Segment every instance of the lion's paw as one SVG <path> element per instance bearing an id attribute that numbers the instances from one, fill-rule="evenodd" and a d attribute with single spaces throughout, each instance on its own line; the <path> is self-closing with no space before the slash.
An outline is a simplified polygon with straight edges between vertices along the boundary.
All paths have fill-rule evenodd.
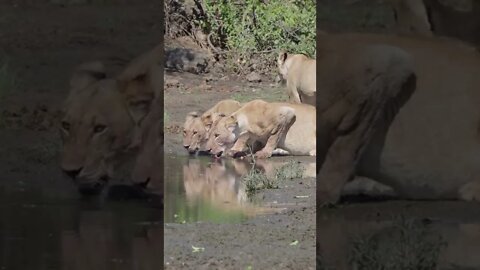
<path id="1" fill-rule="evenodd" d="M 261 151 L 256 152 L 254 155 L 255 157 L 259 159 L 263 159 L 271 157 L 272 153 L 270 152 L 261 150 Z"/>

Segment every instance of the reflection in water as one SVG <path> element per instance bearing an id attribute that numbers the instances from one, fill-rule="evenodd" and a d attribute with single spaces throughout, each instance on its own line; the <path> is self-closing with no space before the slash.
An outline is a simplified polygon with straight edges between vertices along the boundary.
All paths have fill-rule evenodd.
<path id="1" fill-rule="evenodd" d="M 165 222 L 190 222 L 201 221 L 224 222 L 239 222 L 251 216 L 262 213 L 270 213 L 280 210 L 266 207 L 261 207 L 250 202 L 247 197 L 242 177 L 252 169 L 252 165 L 246 160 L 223 159 L 214 161 L 209 157 L 190 158 L 190 157 L 171 156 L 165 158 L 166 175 L 165 180 Z M 274 174 L 276 170 L 288 162 L 284 159 L 273 159 L 266 161 L 257 161 L 256 167 L 270 177 Z M 304 176 L 312 177 L 315 172 L 315 162 L 303 163 L 305 170 Z"/>
<path id="2" fill-rule="evenodd" d="M 450 269 L 480 269 L 480 258 L 477 254 L 480 249 L 480 222 L 456 222 L 424 219 L 402 218 L 395 218 L 391 220 L 377 220 L 351 219 L 339 215 L 335 217 L 321 218 L 317 222 L 317 244 L 320 254 L 316 264 L 322 269 Z"/>
<path id="3" fill-rule="evenodd" d="M 117 202 L 85 201 L 74 198 L 62 200 L 43 197 L 38 190 L 27 190 L 20 192 L 8 191 L 0 189 L 0 269 L 10 270 L 19 269 L 100 270 L 108 269 L 129 270 L 138 270 L 161 269 L 163 265 L 162 249 L 163 241 L 163 227 L 160 222 L 160 210 L 148 206 L 141 202 Z"/>

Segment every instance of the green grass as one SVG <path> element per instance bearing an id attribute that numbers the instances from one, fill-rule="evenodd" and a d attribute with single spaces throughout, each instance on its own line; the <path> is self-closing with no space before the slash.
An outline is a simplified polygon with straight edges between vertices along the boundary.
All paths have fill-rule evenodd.
<path id="1" fill-rule="evenodd" d="M 230 98 L 239 102 L 244 103 L 251 101 L 255 99 L 261 99 L 268 102 L 278 102 L 287 101 L 286 87 L 279 87 L 272 89 L 258 89 L 254 92 L 250 90 L 246 90 L 242 92 L 238 92 L 233 94 Z"/>
<path id="2" fill-rule="evenodd" d="M 278 188 L 278 186 L 263 173 L 256 169 L 251 169 L 248 174 L 244 176 L 245 190 L 248 197 L 250 198 L 260 190 L 265 189 Z"/>
<path id="3" fill-rule="evenodd" d="M 280 180 L 281 181 L 288 179 L 302 178 L 304 173 L 305 169 L 301 164 L 300 162 L 294 160 L 290 160 L 287 164 L 276 170 L 275 174 L 275 178 Z"/>
<path id="4" fill-rule="evenodd" d="M 401 217 L 395 219 L 393 226 L 387 228 L 377 233 L 370 235 L 363 235 L 353 240 L 349 253 L 349 262 L 351 269 L 366 270 L 402 270 L 406 269 L 425 270 L 437 269 L 437 263 L 439 258 L 439 254 L 446 245 L 440 234 L 433 231 L 426 225 L 419 220 Z"/>
<path id="5" fill-rule="evenodd" d="M 260 190 L 269 189 L 278 189 L 282 183 L 283 183 L 288 179 L 301 178 L 305 169 L 299 162 L 295 161 L 289 161 L 287 164 L 277 169 L 276 169 L 274 177 L 270 178 L 264 173 L 255 168 L 249 171 L 249 173 L 243 177 L 247 196 L 250 198 L 254 195 Z"/>

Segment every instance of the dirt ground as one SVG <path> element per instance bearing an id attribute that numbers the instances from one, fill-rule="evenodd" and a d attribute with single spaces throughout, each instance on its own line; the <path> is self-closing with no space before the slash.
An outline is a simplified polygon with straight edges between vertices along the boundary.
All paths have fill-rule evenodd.
<path id="1" fill-rule="evenodd" d="M 286 210 L 275 214 L 258 216 L 238 224 L 219 224 L 207 222 L 185 224 L 165 223 L 165 269 L 249 269 L 307 269 L 315 269 L 315 178 L 294 179 L 291 184 L 280 189 L 260 191 L 261 204 L 275 203 L 286 206 Z M 165 150 L 167 154 L 187 155 L 182 145 L 182 130 L 184 119 L 188 112 L 194 111 L 203 112 L 222 99 L 232 98 L 242 102 L 260 98 L 271 101 L 287 100 L 284 86 L 274 83 L 274 76 L 263 76 L 261 83 L 251 83 L 234 75 L 211 72 L 199 75 L 179 72 L 166 72 L 164 97 L 165 121 Z M 191 245 L 205 247 L 205 252 L 193 253 Z M 294 199 L 299 193 L 309 197 L 304 199 Z M 289 246 L 295 240 L 299 241 L 298 246 Z M 166 41 L 171 47 L 175 46 L 175 41 Z"/>
<path id="2" fill-rule="evenodd" d="M 277 213 L 260 215 L 239 223 L 225 223 L 201 222 L 181 224 L 177 223 L 166 223 L 164 228 L 165 244 L 165 263 L 166 269 L 315 269 L 315 178 L 307 178 L 303 179 L 293 179 L 278 189 L 262 191 L 257 194 L 261 205 L 272 204 L 285 209 Z M 203 252 L 193 252 L 192 246 L 205 248 Z M 294 196 L 300 195 L 309 197 L 299 199 Z M 297 246 L 290 244 L 298 240 Z"/>
<path id="3" fill-rule="evenodd" d="M 108 74 L 114 74 L 130 59 L 156 45 L 160 39 L 160 7 L 156 1 L 146 0 L 99 1 L 91 0 L 62 0 L 0 1 L 0 61 L 8 61 L 8 79 L 13 78 L 15 87 L 10 91 L 0 93 L 0 248 L 0 269 L 159 269 L 158 243 L 162 241 L 161 226 L 146 229 L 138 224 L 159 222 L 155 219 L 156 211 L 145 210 L 145 205 L 138 206 L 146 213 L 131 205 L 114 205 L 103 209 L 102 203 L 81 201 L 73 183 L 63 177 L 58 167 L 57 157 L 60 140 L 57 127 L 61 105 L 67 94 L 70 73 L 76 65 L 93 59 L 106 62 Z M 346 203 L 336 208 L 319 210 L 318 227 L 316 232 L 315 179 L 308 178 L 277 190 L 261 191 L 260 196 L 265 203 L 275 201 L 288 207 L 281 213 L 258 216 L 238 224 L 220 224 L 202 223 L 165 225 L 165 265 L 169 269 L 251 269 L 301 269 L 315 269 L 315 240 L 317 236 L 324 264 L 347 270 L 347 252 L 352 237 L 367 233 L 371 235 L 400 215 L 420 220 L 430 228 L 440 233 L 448 244 L 441 252 L 442 269 L 480 269 L 480 262 L 475 252 L 480 248 L 480 216 L 478 204 L 459 202 L 377 201 Z M 165 76 L 165 148 L 167 154 L 185 154 L 181 141 L 181 127 L 186 114 L 193 110 L 203 111 L 225 97 L 245 101 L 258 97 L 268 100 L 281 100 L 285 98 L 284 87 L 273 83 L 273 77 L 263 77 L 261 83 L 250 83 L 231 74 L 210 73 L 197 75 L 190 73 L 168 71 Z M 387 31 L 393 16 L 380 11 L 384 7 L 359 5 L 351 9 L 343 9 L 333 4 L 318 14 L 324 28 L 330 31 L 364 30 Z M 205 247 L 204 252 L 193 253 L 191 245 Z M 137 266 L 131 261 L 142 261 L 151 266 Z M 142 247 L 135 249 L 131 244 L 134 238 Z M 307 198 L 293 199 L 298 194 L 310 196 Z M 325 4 L 343 1 L 324 0 Z M 299 245 L 289 245 L 296 239 Z M 134 217 L 124 220 L 125 214 Z M 67 255 L 61 251 L 70 248 Z M 65 261 L 75 263 L 65 266 Z M 116 248 L 122 251 L 108 252 Z"/>

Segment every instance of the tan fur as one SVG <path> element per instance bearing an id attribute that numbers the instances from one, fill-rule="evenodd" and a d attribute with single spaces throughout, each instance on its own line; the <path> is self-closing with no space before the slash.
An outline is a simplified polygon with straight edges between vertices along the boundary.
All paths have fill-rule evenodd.
<path id="1" fill-rule="evenodd" d="M 304 103 L 316 106 L 316 60 L 308 58 L 307 56 L 300 54 L 291 54 L 282 51 L 279 54 L 277 61 L 279 72 L 284 80 L 286 81 L 287 87 L 287 93 L 291 102 L 296 103 Z"/>
<path id="2" fill-rule="evenodd" d="M 392 187 L 397 194 L 404 198 L 427 199 L 451 199 L 480 200 L 480 167 L 477 160 L 480 155 L 478 127 L 480 116 L 480 54 L 470 45 L 459 41 L 432 37 L 403 37 L 375 34 L 336 34 L 322 37 L 318 51 L 321 70 L 318 80 L 323 85 L 338 85 L 330 88 L 322 86 L 319 99 L 320 134 L 319 141 L 324 148 L 319 154 L 322 166 L 319 173 L 319 199 L 324 202 L 337 202 L 343 185 L 355 174 L 368 177 Z M 416 78 L 416 90 L 412 91 L 412 71 Z M 367 78 L 375 78 L 376 84 L 365 84 Z M 348 118 L 347 125 L 338 124 Z M 334 62 L 342 62 L 335 67 Z"/>
<path id="3" fill-rule="evenodd" d="M 137 147 L 140 141 L 137 135 L 141 124 L 150 111 L 152 101 L 162 85 L 163 75 L 159 72 L 160 56 L 163 49 L 159 46 L 132 61 L 119 76 L 112 78 L 105 78 L 102 65 L 97 62 L 85 64 L 76 69 L 71 81 L 71 90 L 65 102 L 61 127 L 62 144 L 60 165 L 81 187 L 88 189 L 102 184 L 113 175 L 114 166 L 125 151 Z"/>
<path id="4" fill-rule="evenodd" d="M 151 111 L 146 118 L 140 129 L 141 135 L 141 141 L 140 148 L 137 155 L 132 175 L 132 181 L 134 184 L 138 184 L 145 188 L 147 192 L 158 195 L 163 195 L 163 170 L 160 169 L 163 163 L 163 112 L 160 99 L 157 99 L 154 103 Z"/>
<path id="5" fill-rule="evenodd" d="M 186 149 L 192 154 L 198 151 L 204 151 L 206 142 L 208 139 L 208 132 L 213 122 L 212 116 L 216 113 L 230 114 L 235 111 L 241 107 L 241 105 L 238 101 L 227 99 L 228 100 L 223 100 L 214 105 L 214 106 L 201 115 L 196 112 L 190 112 L 186 117 L 184 125 L 183 138 L 183 144 Z"/>
<path id="6" fill-rule="evenodd" d="M 266 158 L 271 156 L 273 152 L 277 147 L 289 152 L 292 155 L 315 155 L 316 143 L 316 120 L 315 109 L 313 106 L 301 104 L 277 103 L 270 103 L 260 100 L 255 100 L 245 104 L 244 106 L 232 114 L 221 118 L 213 124 L 210 137 L 207 143 L 207 148 L 211 149 L 212 154 L 218 156 L 227 151 L 229 156 L 235 156 L 243 152 L 247 151 L 247 145 L 252 145 L 256 142 L 260 142 L 264 147 L 255 153 L 255 156 L 259 158 Z"/>

